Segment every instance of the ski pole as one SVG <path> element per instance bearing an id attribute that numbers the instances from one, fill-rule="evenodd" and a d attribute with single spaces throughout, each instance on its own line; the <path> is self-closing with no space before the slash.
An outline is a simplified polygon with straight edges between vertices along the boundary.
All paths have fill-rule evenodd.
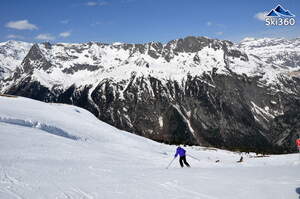
<path id="1" fill-rule="evenodd" d="M 175 159 L 176 158 L 175 156 L 166 168 L 167 170 L 169 167 Z"/>
<path id="2" fill-rule="evenodd" d="M 199 159 L 192 156 L 188 154 L 187 156 L 188 156 L 196 160 L 201 161 Z"/>

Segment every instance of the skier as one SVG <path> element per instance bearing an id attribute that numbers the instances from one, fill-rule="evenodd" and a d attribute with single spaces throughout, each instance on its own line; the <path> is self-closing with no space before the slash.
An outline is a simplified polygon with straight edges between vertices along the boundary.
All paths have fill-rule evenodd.
<path id="1" fill-rule="evenodd" d="M 187 163 L 186 158 L 186 153 L 185 149 L 184 149 L 179 146 L 178 146 L 176 150 L 176 152 L 174 158 L 175 158 L 179 155 L 180 158 L 179 159 L 180 166 L 183 168 L 184 167 L 184 163 L 187 167 L 189 167 L 191 166 Z"/>
<path id="2" fill-rule="evenodd" d="M 243 156 L 241 156 L 240 160 L 236 162 L 239 163 L 243 162 Z"/>

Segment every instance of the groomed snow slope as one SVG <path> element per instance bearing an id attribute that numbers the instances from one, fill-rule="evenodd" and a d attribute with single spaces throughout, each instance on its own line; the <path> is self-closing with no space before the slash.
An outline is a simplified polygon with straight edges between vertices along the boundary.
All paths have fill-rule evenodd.
<path id="1" fill-rule="evenodd" d="M 49 104 L 19 97 L 0 97 L 0 199 L 21 198 L 90 198 L 153 199 L 168 198 L 177 199 L 181 198 L 214 199 L 253 198 L 258 199 L 297 198 L 300 187 L 299 158 L 297 154 L 273 156 L 262 158 L 252 158 L 254 154 L 244 155 L 244 163 L 235 163 L 240 158 L 240 154 L 219 150 L 200 147 L 188 147 L 188 160 L 193 168 L 180 169 L 177 160 L 167 170 L 166 167 L 172 158 L 176 147 L 162 144 L 119 130 L 100 121 L 87 111 L 73 106 L 60 104 Z M 221 161 L 216 163 L 216 159 Z"/>

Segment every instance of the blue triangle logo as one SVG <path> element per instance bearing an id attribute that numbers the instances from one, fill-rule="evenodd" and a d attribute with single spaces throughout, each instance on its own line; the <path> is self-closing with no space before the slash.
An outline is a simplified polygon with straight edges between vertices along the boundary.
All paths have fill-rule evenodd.
<path id="1" fill-rule="evenodd" d="M 284 9 L 281 5 L 277 5 L 277 7 L 276 8 L 271 10 L 267 15 L 267 16 L 272 17 L 295 17 L 294 13 L 293 15 L 289 10 Z"/>
<path id="2" fill-rule="evenodd" d="M 279 17 L 279 16 L 276 11 L 272 10 L 265 16 L 275 17 Z"/>

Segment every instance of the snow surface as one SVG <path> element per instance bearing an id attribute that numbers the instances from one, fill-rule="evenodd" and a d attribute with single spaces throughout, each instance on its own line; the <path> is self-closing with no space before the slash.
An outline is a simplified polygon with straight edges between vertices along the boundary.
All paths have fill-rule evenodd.
<path id="1" fill-rule="evenodd" d="M 258 158 L 253 154 L 242 154 L 212 148 L 196 147 L 187 147 L 187 159 L 192 168 L 180 168 L 176 159 L 168 170 L 166 167 L 172 159 L 175 152 L 176 146 L 162 144 L 117 129 L 100 121 L 87 111 L 83 109 L 69 105 L 59 104 L 48 104 L 21 97 L 0 97 L 0 198 L 6 199 L 15 198 L 82 198 L 101 198 L 142 199 L 164 198 L 227 199 L 239 198 L 248 199 L 290 199 L 299 197 L 300 181 L 299 167 L 300 167 L 298 154 L 281 155 L 272 155 L 268 157 Z M 235 163 L 242 155 L 245 162 Z M 221 161 L 216 163 L 216 159 Z"/>

